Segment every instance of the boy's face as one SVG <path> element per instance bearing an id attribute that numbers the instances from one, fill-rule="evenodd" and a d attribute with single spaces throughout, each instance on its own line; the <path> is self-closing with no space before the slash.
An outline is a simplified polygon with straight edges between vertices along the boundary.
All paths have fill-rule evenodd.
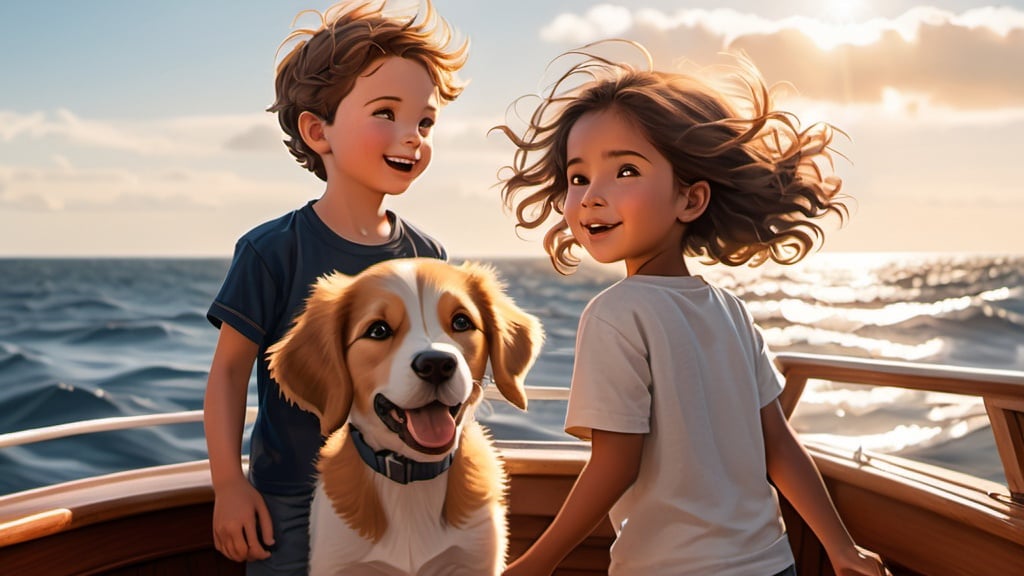
<path id="1" fill-rule="evenodd" d="M 439 111 L 438 90 L 423 65 L 415 61 L 398 57 L 386 57 L 376 61 L 357 79 L 351 92 L 340 101 L 333 123 L 323 128 L 331 150 L 323 157 L 326 166 L 329 186 L 337 185 L 349 191 L 361 190 L 381 194 L 401 194 L 430 164 L 432 149 L 432 128 Z"/>

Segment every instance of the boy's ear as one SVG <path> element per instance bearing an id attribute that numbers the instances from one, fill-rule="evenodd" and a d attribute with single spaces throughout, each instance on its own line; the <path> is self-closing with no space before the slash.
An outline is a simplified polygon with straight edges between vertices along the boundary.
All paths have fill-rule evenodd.
<path id="1" fill-rule="evenodd" d="M 298 118 L 298 123 L 299 131 L 303 141 L 316 153 L 322 155 L 327 154 L 330 150 L 330 144 L 326 137 L 325 126 L 326 122 L 318 116 L 308 111 L 303 111 Z"/>
<path id="2" fill-rule="evenodd" d="M 710 200 L 711 191 L 708 182 L 702 180 L 688 186 L 684 185 L 680 187 L 680 199 L 677 211 L 677 218 L 680 222 L 685 223 L 693 222 L 703 214 L 707 207 Z"/>

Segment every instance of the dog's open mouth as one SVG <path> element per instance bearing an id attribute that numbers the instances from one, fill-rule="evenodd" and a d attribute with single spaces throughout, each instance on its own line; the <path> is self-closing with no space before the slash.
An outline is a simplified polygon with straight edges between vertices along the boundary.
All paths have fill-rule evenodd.
<path id="1" fill-rule="evenodd" d="M 413 409 L 404 409 L 396 405 L 381 394 L 377 394 L 374 400 L 374 408 L 377 415 L 390 430 L 398 435 L 404 443 L 421 453 L 430 454 L 441 454 L 450 450 L 456 440 L 456 419 L 460 414 L 461 404 L 454 406 L 448 406 L 438 401 L 433 402 L 422 407 Z"/>

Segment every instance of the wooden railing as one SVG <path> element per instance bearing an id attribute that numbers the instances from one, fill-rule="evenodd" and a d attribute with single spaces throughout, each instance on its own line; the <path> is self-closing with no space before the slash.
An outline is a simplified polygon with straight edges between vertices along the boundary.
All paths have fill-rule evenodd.
<path id="1" fill-rule="evenodd" d="M 897 575 L 944 573 L 996 575 L 1012 573 L 1024 563 L 1024 372 L 971 369 L 804 354 L 781 354 L 777 357 L 788 382 L 780 399 L 787 414 L 792 414 L 809 379 L 950 393 L 983 398 L 1008 486 L 893 457 L 857 454 L 817 445 L 810 447 L 840 511 L 858 542 L 883 554 L 891 562 Z M 125 563 L 120 546 L 107 550 L 108 531 L 135 533 L 152 528 L 153 535 L 135 539 L 149 547 L 137 551 L 138 560 L 177 556 L 177 562 L 193 561 L 191 554 L 200 554 L 210 562 L 224 562 L 213 550 L 208 531 L 212 497 L 206 461 L 124 472 L 0 497 L 0 566 L 36 566 L 42 559 L 61 565 L 48 538 L 75 545 L 98 566 L 115 561 Z M 506 459 L 513 483 L 510 513 L 514 549 L 521 551 L 550 520 L 588 457 L 585 444 L 503 441 L 498 444 Z M 0 448 L 86 433 L 202 420 L 201 411 L 97 420 L 0 435 Z M 802 575 L 829 575 L 831 569 L 813 535 L 790 510 L 783 509 Z M 599 574 L 612 536 L 609 526 L 602 526 L 571 560 L 575 567 L 563 573 Z M 566 388 L 528 388 L 530 400 L 565 400 Z M 180 525 L 173 538 L 160 539 L 171 516 Z M 490 386 L 487 397 L 496 401 L 501 398 Z"/>
<path id="2" fill-rule="evenodd" d="M 987 411 L 1012 500 L 1024 505 L 1024 372 L 943 366 L 859 359 L 843 357 L 787 353 L 778 356 L 787 383 L 779 401 L 788 417 L 792 414 L 809 379 L 948 393 L 982 398 Z"/>

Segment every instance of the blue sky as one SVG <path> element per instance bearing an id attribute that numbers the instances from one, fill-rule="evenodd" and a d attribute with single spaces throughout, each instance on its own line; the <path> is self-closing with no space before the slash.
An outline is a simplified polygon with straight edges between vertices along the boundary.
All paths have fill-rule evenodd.
<path id="1" fill-rule="evenodd" d="M 471 82 L 463 96 L 443 111 L 435 135 L 435 160 L 425 176 L 390 206 L 439 237 L 455 256 L 541 255 L 537 237 L 517 238 L 510 219 L 500 208 L 495 172 L 512 158 L 510 148 L 486 129 L 501 122 L 512 99 L 538 89 L 545 65 L 560 52 L 592 39 L 619 35 L 649 45 L 660 68 L 674 66 L 682 57 L 698 64 L 718 63 L 722 49 L 745 49 L 772 82 L 791 80 L 801 93 L 782 103 L 806 120 L 832 120 L 852 136 L 839 147 L 852 161 L 838 166 L 856 200 L 852 221 L 840 231 L 831 226 L 826 251 L 1024 251 L 1024 196 L 1019 173 L 1024 102 L 1024 3 L 861 1 L 710 2 L 653 0 L 624 2 L 436 0 L 436 8 L 471 41 L 471 58 L 462 75 Z M 263 110 L 272 102 L 275 52 L 299 9 L 325 9 L 330 2 L 177 0 L 173 2 L 69 1 L 0 3 L 0 256 L 179 255 L 228 256 L 237 237 L 256 224 L 298 206 L 322 192 L 319 181 L 295 165 L 281 143 L 275 119 Z"/>

